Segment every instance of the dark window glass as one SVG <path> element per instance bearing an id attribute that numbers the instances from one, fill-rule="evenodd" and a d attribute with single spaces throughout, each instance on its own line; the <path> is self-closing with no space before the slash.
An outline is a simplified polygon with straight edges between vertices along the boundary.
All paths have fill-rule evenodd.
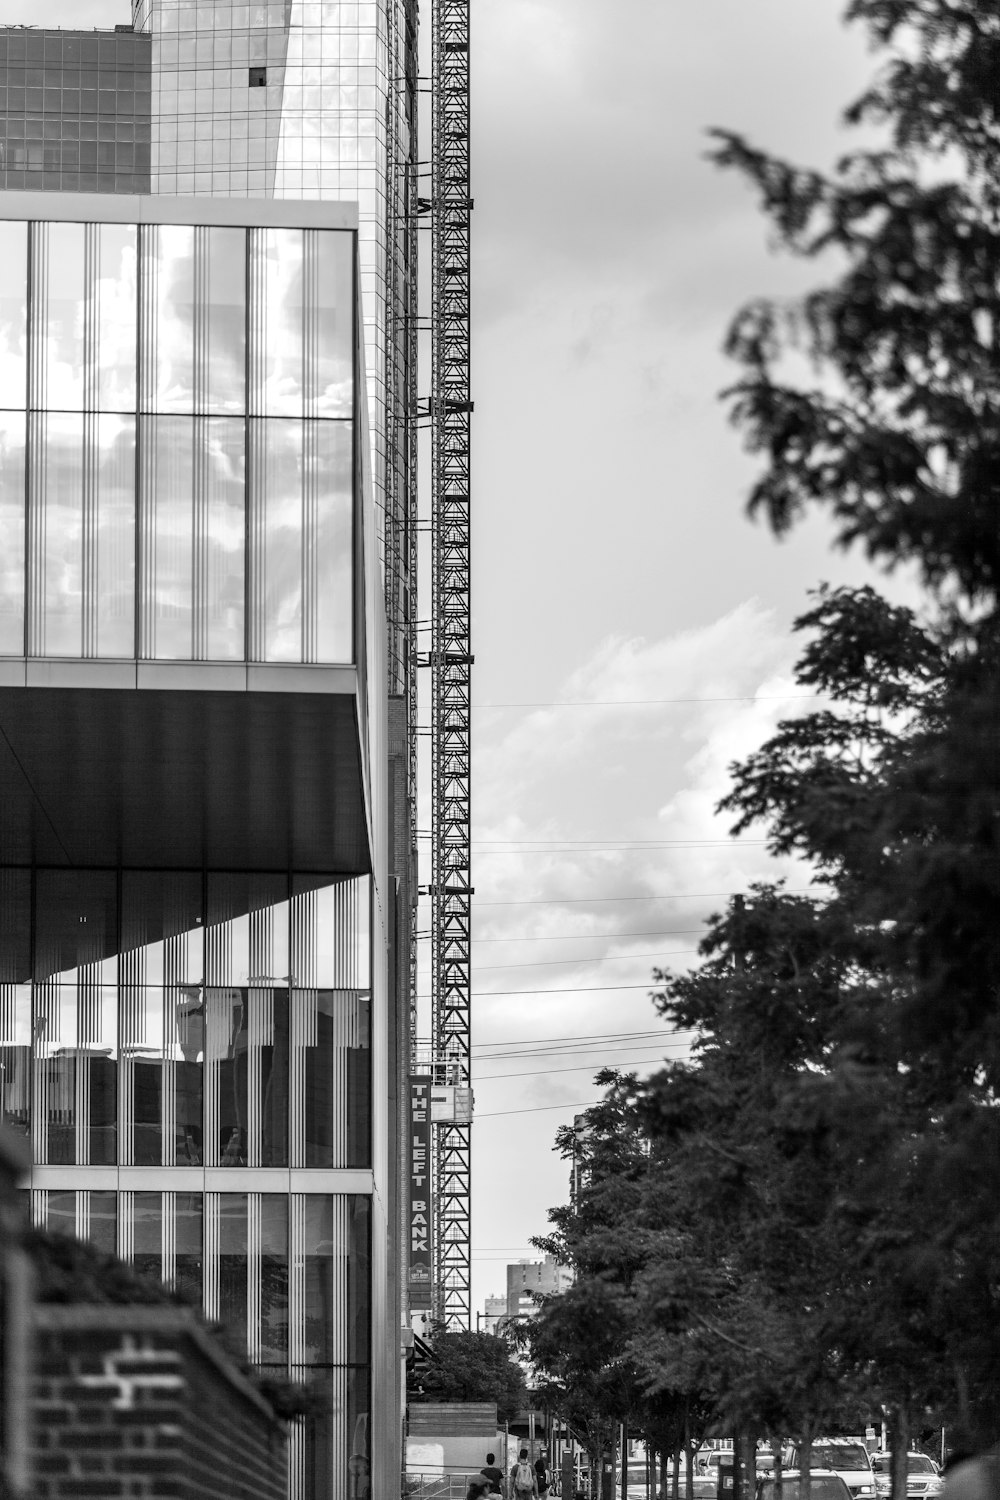
<path id="1" fill-rule="evenodd" d="M 44 58 L 44 37 L 40 35 L 29 35 L 25 38 L 25 56 L 28 61 L 41 62 Z"/>
<path id="2" fill-rule="evenodd" d="M 136 1165 L 160 1165 L 161 1161 L 163 1068 L 161 1061 L 140 1058 L 133 1062 L 133 1104 L 134 1134 L 133 1157 Z"/>
<path id="3" fill-rule="evenodd" d="M 247 1254 L 247 1199 L 245 1194 L 220 1194 L 219 1223 L 219 1319 L 242 1344 L 246 1342 L 247 1290 L 248 1259 Z"/>
<path id="4" fill-rule="evenodd" d="M 12 112 L 23 113 L 25 108 L 25 91 L 23 86 L 9 86 L 8 91 L 8 109 Z"/>
<path id="5" fill-rule="evenodd" d="M 106 1254 L 115 1254 L 117 1238 L 117 1194 L 113 1191 L 105 1191 L 91 1190 L 89 1197 L 89 1240 Z"/>
<path id="6" fill-rule="evenodd" d="M 97 39 L 93 37 L 84 37 L 81 42 L 81 50 L 80 55 L 82 64 L 86 67 L 93 67 L 97 65 L 98 59 L 98 46 Z"/>
<path id="7" fill-rule="evenodd" d="M 162 1215 L 163 1211 L 162 1196 L 161 1192 L 136 1192 L 134 1196 L 134 1225 L 133 1264 L 137 1273 L 158 1280 L 162 1279 Z"/>
<path id="8" fill-rule="evenodd" d="M 44 110 L 49 113 L 58 114 L 62 108 L 62 95 L 60 90 L 56 88 L 47 88 L 43 91 L 44 97 Z"/>
<path id="9" fill-rule="evenodd" d="M 89 1128 L 89 1148 L 91 1164 L 114 1165 L 117 1159 L 117 1063 L 114 1057 L 94 1056 L 80 1059 L 82 1065 L 89 1068 L 90 1123 Z"/>
<path id="10" fill-rule="evenodd" d="M 200 1305 L 202 1301 L 203 1225 L 203 1201 L 200 1194 L 177 1194 L 175 1211 L 176 1217 L 176 1286 L 194 1302 Z"/>
<path id="11" fill-rule="evenodd" d="M 61 1191 L 49 1190 L 48 1194 L 46 1226 L 50 1232 L 75 1237 L 76 1233 L 76 1191 Z"/>
<path id="12" fill-rule="evenodd" d="M 81 44 L 78 38 L 65 37 L 63 40 L 63 56 L 65 64 L 78 64 L 81 57 Z"/>
<path id="13" fill-rule="evenodd" d="M 261 1198 L 261 1331 L 260 1362 L 266 1364 L 285 1364 L 288 1352 L 288 1200 L 284 1195 L 263 1194 Z"/>
<path id="14" fill-rule="evenodd" d="M 25 70 L 24 77 L 25 84 L 29 87 L 44 87 L 47 79 L 43 68 L 29 68 Z"/>
<path id="15" fill-rule="evenodd" d="M 97 90 L 84 87 L 81 92 L 81 113 L 85 114 L 96 115 L 98 108 L 98 94 Z"/>
<path id="16" fill-rule="evenodd" d="M 249 69 L 249 87 L 262 87 L 266 86 L 267 80 L 267 72 L 266 67 L 253 67 Z"/>
<path id="17" fill-rule="evenodd" d="M 80 90 L 77 86 L 73 88 L 68 88 L 63 90 L 63 112 L 67 115 L 79 115 L 81 98 Z"/>
<path id="18" fill-rule="evenodd" d="M 288 989 L 276 988 L 272 991 L 273 1017 L 272 1044 L 260 1048 L 261 1086 L 261 1128 L 262 1164 L 268 1166 L 284 1166 L 288 1164 L 289 1054 L 289 1016 Z"/>
<path id="19" fill-rule="evenodd" d="M 44 91 L 40 88 L 29 87 L 25 89 L 25 107 L 28 112 L 37 113 L 41 113 L 43 106 L 43 95 Z"/>

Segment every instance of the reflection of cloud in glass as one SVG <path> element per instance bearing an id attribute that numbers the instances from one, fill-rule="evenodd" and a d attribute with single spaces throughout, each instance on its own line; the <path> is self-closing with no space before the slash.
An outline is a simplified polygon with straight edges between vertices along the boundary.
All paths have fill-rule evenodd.
<path id="1" fill-rule="evenodd" d="M 137 254 L 135 225 L 103 225 L 98 228 L 99 242 L 98 272 L 92 293 L 97 303 L 98 348 L 89 350 L 93 384 L 97 394 L 97 408 L 103 411 L 135 411 L 136 377 L 136 282 Z"/>
<path id="2" fill-rule="evenodd" d="M 0 654 L 22 655 L 24 651 L 24 568 L 25 564 L 24 535 L 25 505 L 24 495 L 25 437 L 25 417 L 23 412 L 0 411 Z"/>
<path id="3" fill-rule="evenodd" d="M 84 356 L 85 272 L 85 226 L 81 224 L 51 223 L 36 226 L 37 253 L 34 257 L 40 294 L 36 303 L 36 314 L 41 320 L 39 331 L 44 371 L 42 392 L 36 393 L 35 401 L 51 409 L 80 410 L 83 406 L 85 360 Z"/>
<path id="4" fill-rule="evenodd" d="M 0 407 L 24 408 L 26 396 L 26 311 L 27 224 L 3 221 L 0 225 L 0 264 L 3 268 L 3 275 L 0 279 Z"/>

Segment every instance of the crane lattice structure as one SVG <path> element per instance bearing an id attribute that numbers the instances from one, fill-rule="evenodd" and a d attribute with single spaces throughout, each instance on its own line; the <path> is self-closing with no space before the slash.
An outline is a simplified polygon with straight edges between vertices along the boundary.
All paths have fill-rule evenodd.
<path id="1" fill-rule="evenodd" d="M 432 620 L 431 681 L 432 872 L 432 1041 L 434 1054 L 455 1082 L 468 1087 L 470 1080 L 471 985 L 471 798 L 470 438 L 472 406 L 470 386 L 470 172 L 469 45 L 470 0 L 432 0 L 432 62 L 431 475 Z M 471 1124 L 439 1123 L 435 1128 L 434 1312 L 450 1328 L 467 1328 L 471 1320 Z"/>

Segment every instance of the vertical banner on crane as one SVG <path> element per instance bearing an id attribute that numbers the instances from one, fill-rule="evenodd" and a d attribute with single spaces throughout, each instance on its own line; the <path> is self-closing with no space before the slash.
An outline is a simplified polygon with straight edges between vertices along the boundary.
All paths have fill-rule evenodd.
<path id="1" fill-rule="evenodd" d="M 431 1075 L 414 1075 L 410 1081 L 411 1108 L 409 1217 L 410 1227 L 408 1279 L 410 1311 L 428 1310 L 431 1306 L 432 1270 L 430 1172 L 431 1138 Z"/>

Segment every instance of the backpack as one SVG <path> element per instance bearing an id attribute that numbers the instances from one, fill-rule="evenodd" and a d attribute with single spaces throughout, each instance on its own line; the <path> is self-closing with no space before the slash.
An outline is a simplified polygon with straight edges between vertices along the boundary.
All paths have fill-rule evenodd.
<path id="1" fill-rule="evenodd" d="M 530 1492 L 534 1489 L 535 1476 L 528 1460 L 522 1458 L 517 1465 L 514 1477 L 514 1488 L 519 1491 Z"/>

